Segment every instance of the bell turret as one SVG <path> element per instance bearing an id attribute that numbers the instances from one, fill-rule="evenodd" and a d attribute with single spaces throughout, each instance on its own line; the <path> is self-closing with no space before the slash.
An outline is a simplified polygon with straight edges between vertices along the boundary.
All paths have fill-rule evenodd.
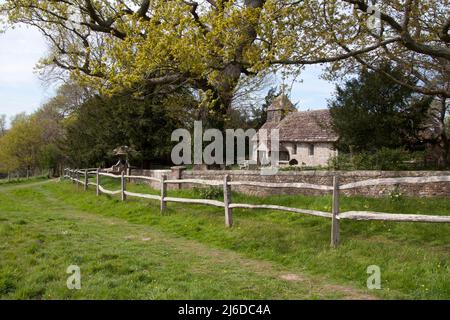
<path id="1" fill-rule="evenodd" d="M 267 122 L 280 122 L 288 113 L 297 111 L 293 104 L 292 103 L 287 96 L 283 93 L 274 99 L 274 100 L 267 110 Z"/>

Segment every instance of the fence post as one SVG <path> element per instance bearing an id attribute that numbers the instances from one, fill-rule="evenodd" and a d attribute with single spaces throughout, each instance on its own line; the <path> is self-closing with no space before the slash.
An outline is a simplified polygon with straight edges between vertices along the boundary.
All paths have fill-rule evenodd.
<path id="1" fill-rule="evenodd" d="M 79 185 L 80 177 L 79 169 L 76 169 L 76 176 L 77 182 L 76 180 L 77 188 L 78 189 L 79 189 Z"/>
<path id="2" fill-rule="evenodd" d="M 161 214 L 163 214 L 166 207 L 167 201 L 166 203 L 165 198 L 167 194 L 167 183 L 165 183 L 166 178 L 167 178 L 165 174 L 164 173 L 161 177 L 160 187 L 161 191 L 161 201 L 160 210 Z"/>
<path id="3" fill-rule="evenodd" d="M 225 220 L 225 222 L 226 227 L 232 227 L 233 223 L 232 214 L 232 208 L 228 207 L 231 203 L 231 186 L 228 184 L 229 180 L 229 175 L 225 175 L 224 178 L 224 183 L 223 187 L 224 199 Z"/>
<path id="4" fill-rule="evenodd" d="M 121 176 L 121 200 L 124 201 L 126 200 L 126 197 L 125 192 L 126 186 L 125 173 L 122 169 Z"/>
<path id="5" fill-rule="evenodd" d="M 87 169 L 85 169 L 84 172 L 84 191 L 87 191 L 88 187 L 88 176 Z"/>
<path id="6" fill-rule="evenodd" d="M 101 169 L 97 168 L 96 173 L 96 195 L 99 196 L 100 194 L 100 170 Z"/>
<path id="7" fill-rule="evenodd" d="M 339 212 L 339 176 L 334 176 L 333 179 L 333 186 L 332 209 L 332 214 L 331 237 L 331 246 L 335 248 L 339 245 L 340 239 L 340 227 L 338 218 Z"/>

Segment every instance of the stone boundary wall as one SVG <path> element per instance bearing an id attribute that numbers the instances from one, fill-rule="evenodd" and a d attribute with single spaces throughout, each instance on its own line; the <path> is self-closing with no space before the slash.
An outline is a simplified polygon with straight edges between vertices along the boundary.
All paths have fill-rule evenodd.
<path id="1" fill-rule="evenodd" d="M 227 173 L 230 177 L 230 181 L 249 181 L 270 182 L 274 183 L 281 182 L 302 182 L 306 183 L 327 185 L 332 186 L 333 175 L 339 175 L 340 179 L 340 184 L 345 184 L 364 180 L 382 178 L 416 177 L 439 176 L 450 176 L 450 171 L 281 171 L 274 175 L 261 175 L 259 170 L 250 171 L 242 170 L 187 170 L 183 167 L 173 167 L 169 170 L 144 170 L 132 169 L 130 175 L 142 175 L 160 178 L 164 174 L 170 179 L 189 179 L 222 180 Z M 387 185 L 363 187 L 347 190 L 342 190 L 341 193 L 345 195 L 356 195 L 374 197 L 383 197 L 388 196 L 392 192 L 397 191 L 401 193 L 405 196 L 428 197 L 450 197 L 450 183 L 446 182 L 433 182 L 435 183 L 413 184 Z M 232 186 L 233 190 L 247 194 L 260 196 L 293 194 L 316 195 L 330 194 L 330 192 L 310 189 L 282 188 L 272 188 L 248 186 Z M 168 185 L 169 189 L 174 189 L 198 187 L 202 185 L 182 184 L 178 185 L 172 184 Z M 160 187 L 158 182 L 154 182 L 146 181 L 152 188 L 159 189 Z"/>
<path id="2" fill-rule="evenodd" d="M 344 184 L 354 182 L 371 179 L 384 178 L 413 177 L 442 176 L 450 176 L 450 171 L 299 171 L 281 171 L 275 175 L 264 176 L 260 174 L 260 171 L 243 171 L 239 170 L 219 171 L 182 171 L 181 177 L 184 179 L 199 179 L 222 180 L 225 174 L 229 175 L 231 181 L 250 181 L 273 182 L 302 182 L 314 184 L 319 184 L 332 186 L 333 175 L 340 175 L 340 184 Z M 428 197 L 450 197 L 450 183 L 446 182 L 435 182 L 437 183 L 414 184 L 403 184 L 396 186 L 395 185 L 362 187 L 348 190 L 341 190 L 342 194 L 378 197 L 388 196 L 392 191 L 399 191 L 405 196 Z M 321 195 L 328 193 L 325 191 L 307 189 L 285 188 L 270 188 L 247 186 L 233 186 L 234 190 L 248 194 L 261 196 L 290 194 Z M 190 187 L 187 184 L 182 187 Z"/>
<path id="3" fill-rule="evenodd" d="M 129 175 L 142 176 L 146 176 L 161 179 L 163 175 L 166 175 L 167 179 L 181 179 L 181 173 L 184 167 L 172 167 L 171 169 L 165 170 L 153 170 L 131 169 L 129 171 Z M 145 181 L 141 179 L 130 179 L 132 182 L 139 183 L 145 182 L 146 184 L 150 185 L 151 188 L 159 190 L 160 188 L 160 183 L 156 181 Z M 178 185 L 169 184 L 167 189 L 170 190 L 174 189 L 178 189 L 181 187 Z"/>

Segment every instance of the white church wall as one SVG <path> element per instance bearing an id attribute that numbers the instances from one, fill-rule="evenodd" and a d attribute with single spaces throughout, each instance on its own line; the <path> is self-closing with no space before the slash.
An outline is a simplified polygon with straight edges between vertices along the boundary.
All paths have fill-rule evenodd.
<path id="1" fill-rule="evenodd" d="M 299 165 L 312 166 L 322 166 L 327 165 L 329 159 L 332 157 L 337 155 L 337 151 L 333 149 L 333 143 L 328 143 L 321 142 L 317 143 L 313 143 L 314 147 L 314 154 L 310 156 L 310 143 L 297 143 L 296 154 L 294 149 L 295 149 L 294 143 L 286 143 L 286 148 L 289 151 L 291 158 L 297 160 Z"/>

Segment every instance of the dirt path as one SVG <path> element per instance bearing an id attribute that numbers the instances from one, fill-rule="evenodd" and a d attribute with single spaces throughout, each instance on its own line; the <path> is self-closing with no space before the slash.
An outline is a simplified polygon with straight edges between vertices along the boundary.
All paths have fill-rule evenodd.
<path id="1" fill-rule="evenodd" d="M 110 228 L 113 226 L 129 231 L 129 235 L 124 238 L 128 241 L 146 242 L 150 245 L 156 240 L 170 247 L 180 248 L 185 252 L 216 264 L 225 264 L 229 261 L 234 261 L 242 268 L 259 275 L 265 277 L 275 278 L 287 282 L 300 282 L 308 287 L 312 295 L 321 296 L 331 292 L 335 293 L 345 299 L 354 299 L 373 300 L 377 298 L 352 287 L 334 284 L 328 284 L 322 279 L 292 272 L 273 263 L 254 259 L 249 259 L 233 251 L 221 249 L 211 248 L 203 244 L 196 241 L 177 237 L 173 237 L 147 226 L 137 225 L 129 223 L 121 219 L 113 218 L 108 218 L 86 212 L 71 211 L 70 215 L 79 219 L 90 222 L 103 225 Z M 198 269 L 195 271 L 202 272 L 207 272 L 208 265 L 204 265 L 204 270 Z"/>
<path id="2" fill-rule="evenodd" d="M 56 182 L 60 179 L 50 179 L 48 180 L 39 181 L 35 182 L 31 182 L 27 183 L 25 182 L 12 185 L 10 185 L 0 186 L 0 192 L 4 191 L 8 191 L 13 190 L 30 188 L 38 186 L 43 185 L 54 182 Z"/>

